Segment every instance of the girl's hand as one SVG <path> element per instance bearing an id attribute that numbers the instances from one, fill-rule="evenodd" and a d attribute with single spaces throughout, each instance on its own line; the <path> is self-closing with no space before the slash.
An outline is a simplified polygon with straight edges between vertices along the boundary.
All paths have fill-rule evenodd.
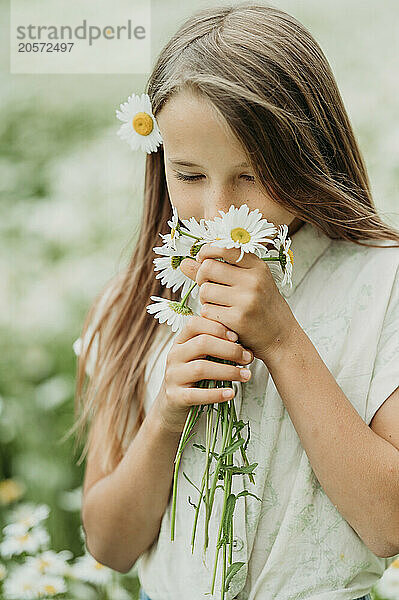
<path id="1" fill-rule="evenodd" d="M 267 363 L 268 356 L 286 340 L 296 320 L 288 304 L 278 290 L 268 265 L 254 253 L 245 253 L 240 263 L 234 262 L 239 258 L 240 252 L 238 248 L 220 248 L 207 243 L 202 246 L 195 260 L 189 258 L 182 261 L 180 267 L 185 275 L 197 282 L 200 287 L 199 297 L 202 304 L 201 315 L 207 318 L 221 323 L 237 333 L 242 344 L 253 351 L 254 356 Z M 226 263 L 214 259 L 222 258 Z"/>
<path id="2" fill-rule="evenodd" d="M 251 374 L 250 370 L 231 365 L 211 361 L 203 358 L 208 355 L 235 362 L 242 366 L 253 361 L 253 356 L 250 352 L 248 356 L 242 355 L 245 349 L 240 345 L 228 339 L 227 334 L 228 330 L 224 325 L 197 315 L 189 318 L 187 324 L 177 336 L 167 356 L 165 373 L 161 388 L 161 393 L 157 395 L 158 413 L 163 425 L 171 432 L 182 432 L 188 413 L 193 405 L 207 404 L 224 402 L 234 397 L 234 389 L 227 398 L 223 396 L 223 392 L 232 388 L 203 388 L 193 387 L 194 383 L 203 379 L 246 382 L 250 378 Z M 247 372 L 249 377 L 244 377 Z"/>

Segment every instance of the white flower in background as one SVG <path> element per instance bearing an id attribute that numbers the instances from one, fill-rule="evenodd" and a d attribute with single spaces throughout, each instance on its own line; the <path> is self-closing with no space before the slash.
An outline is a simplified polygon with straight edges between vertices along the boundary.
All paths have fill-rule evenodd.
<path id="1" fill-rule="evenodd" d="M 7 570 L 6 566 L 2 563 L 0 563 L 0 581 L 4 580 L 7 574 Z"/>
<path id="2" fill-rule="evenodd" d="M 106 589 L 107 597 L 113 600 L 132 600 L 132 596 L 130 592 L 129 592 L 116 581 L 115 580 L 106 585 Z"/>
<path id="3" fill-rule="evenodd" d="M 165 246 L 172 249 L 176 251 L 176 241 L 180 238 L 180 234 L 177 228 L 179 219 L 178 214 L 177 208 L 172 204 L 172 219 L 168 223 L 169 227 L 171 228 L 171 232 L 167 234 L 159 234 L 162 238 Z"/>
<path id="4" fill-rule="evenodd" d="M 161 324 L 165 322 L 171 326 L 173 332 L 179 331 L 184 327 L 188 317 L 192 316 L 194 314 L 191 308 L 186 304 L 182 306 L 180 303 L 156 296 L 151 296 L 151 299 L 156 302 L 147 306 L 146 308 L 149 313 L 154 315 L 154 317 L 158 319 Z"/>
<path id="5" fill-rule="evenodd" d="M 76 511 L 80 511 L 82 507 L 82 499 L 83 495 L 82 490 L 82 485 L 81 485 L 71 490 L 64 490 L 59 492 L 59 496 L 58 503 L 63 510 L 72 512 Z"/>
<path id="6" fill-rule="evenodd" d="M 54 596 L 65 593 L 67 590 L 66 582 L 62 577 L 55 575 L 47 574 L 40 576 L 38 584 L 41 594 L 40 598 L 46 598 Z"/>
<path id="7" fill-rule="evenodd" d="M 122 139 L 126 140 L 132 149 L 136 150 L 140 149 L 150 153 L 157 150 L 157 147 L 163 142 L 158 125 L 152 111 L 151 101 L 149 95 L 143 92 L 140 96 L 133 93 L 128 100 L 120 105 L 120 111 L 116 109 L 116 115 L 123 123 L 117 133 Z"/>
<path id="8" fill-rule="evenodd" d="M 86 351 L 87 348 L 93 335 L 94 329 L 92 325 L 88 325 L 86 333 L 84 337 L 84 344 L 81 337 L 77 338 L 72 345 L 74 353 L 78 356 L 84 351 Z M 86 370 L 89 375 L 93 374 L 96 362 L 98 350 L 98 333 L 97 331 L 94 338 L 90 350 L 88 358 L 87 356 Z"/>
<path id="9" fill-rule="evenodd" d="M 386 569 L 382 576 L 378 581 L 375 587 L 375 589 L 379 596 L 387 600 L 397 600 L 399 597 L 399 559 L 395 559 L 391 564 L 388 569 Z"/>
<path id="10" fill-rule="evenodd" d="M 20 504 L 8 513 L 8 521 L 10 521 L 9 525 L 5 526 L 3 529 L 4 535 L 12 534 L 14 530 L 20 532 L 22 527 L 25 531 L 37 525 L 48 517 L 50 510 L 49 506 L 45 504 L 36 505 L 36 504 L 30 502 L 26 502 Z"/>
<path id="11" fill-rule="evenodd" d="M 23 565 L 13 569 L 3 583 L 2 597 L 6 600 L 32 600 L 43 597 L 40 579 L 35 571 Z"/>
<path id="12" fill-rule="evenodd" d="M 75 562 L 70 568 L 70 574 L 77 579 L 97 585 L 102 585 L 108 583 L 112 578 L 113 570 L 100 563 L 92 556 L 88 552 L 77 558 Z"/>
<path id="13" fill-rule="evenodd" d="M 73 558 L 73 553 L 67 550 L 61 551 L 57 553 L 52 550 L 47 550 L 35 556 L 30 556 L 26 557 L 25 564 L 38 574 L 61 575 L 61 576 L 67 574 L 69 570 L 69 566 L 66 561 Z"/>
<path id="14" fill-rule="evenodd" d="M 279 225 L 279 229 L 276 237 L 273 241 L 274 246 L 277 250 L 284 276 L 282 280 L 282 285 L 288 285 L 292 286 L 293 253 L 290 249 L 291 242 L 291 238 L 287 239 L 288 231 L 288 227 L 285 223 L 283 226 Z M 270 254 L 271 256 L 274 254 Z"/>
<path id="15" fill-rule="evenodd" d="M 176 243 L 176 250 L 165 245 L 160 247 L 154 247 L 153 251 L 163 256 L 154 259 L 154 270 L 159 272 L 156 276 L 157 279 L 161 279 L 161 283 L 167 287 L 171 287 L 173 292 L 180 288 L 179 287 L 183 286 L 181 296 L 184 297 L 193 283 L 193 280 L 186 276 L 179 267 L 184 257 L 192 256 L 191 250 L 194 240 L 185 236 L 181 236 Z M 192 295 L 195 296 L 198 294 L 198 285 L 192 289 Z"/>
<path id="16" fill-rule="evenodd" d="M 9 526 L 5 527 L 3 530 L 6 536 L 0 544 L 0 553 L 5 559 L 25 552 L 29 554 L 33 554 L 49 544 L 50 538 L 48 533 L 42 526 L 37 526 L 27 531 L 23 525 L 18 525 L 19 529 L 13 528 L 12 533 L 5 531 Z"/>
<path id="17" fill-rule="evenodd" d="M 212 220 L 206 221 L 212 241 L 212 245 L 228 248 L 240 248 L 240 255 L 236 262 L 240 261 L 245 253 L 251 252 L 261 257 L 265 256 L 265 248 L 263 244 L 272 242 L 272 238 L 276 234 L 277 230 L 274 224 L 262 218 L 262 215 L 258 209 L 249 212 L 249 207 L 245 204 L 237 208 L 231 205 L 227 214 L 220 210 L 218 211 L 223 217 L 216 217 Z"/>

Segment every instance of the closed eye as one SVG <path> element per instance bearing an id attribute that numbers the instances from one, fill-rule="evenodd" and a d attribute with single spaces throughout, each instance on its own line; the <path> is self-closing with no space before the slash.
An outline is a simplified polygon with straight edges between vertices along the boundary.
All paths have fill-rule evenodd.
<path id="1" fill-rule="evenodd" d="M 177 179 L 190 182 L 191 181 L 195 181 L 200 179 L 205 176 L 201 175 L 187 175 L 177 171 L 175 171 L 175 176 Z M 242 177 L 248 181 L 254 182 L 255 178 L 254 177 L 249 175 L 244 174 L 240 176 Z"/>

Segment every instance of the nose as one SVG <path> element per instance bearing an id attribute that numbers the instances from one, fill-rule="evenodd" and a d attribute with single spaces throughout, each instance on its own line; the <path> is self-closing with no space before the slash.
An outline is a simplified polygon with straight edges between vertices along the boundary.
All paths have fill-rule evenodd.
<path id="1" fill-rule="evenodd" d="M 226 213 L 232 204 L 238 207 L 239 206 L 235 191 L 233 186 L 223 185 L 215 186 L 209 189 L 205 192 L 207 196 L 204 201 L 204 215 L 206 220 L 213 220 L 216 216 L 220 217 L 219 209 Z"/>

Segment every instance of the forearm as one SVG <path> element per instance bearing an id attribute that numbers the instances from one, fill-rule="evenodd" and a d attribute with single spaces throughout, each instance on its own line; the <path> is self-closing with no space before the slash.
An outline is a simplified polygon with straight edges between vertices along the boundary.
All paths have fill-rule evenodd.
<path id="1" fill-rule="evenodd" d="M 173 476 L 174 460 L 180 437 L 180 433 L 170 433 L 162 426 L 157 417 L 156 403 L 155 401 L 122 460 L 111 474 L 97 482 L 89 491 L 85 502 L 83 522 L 87 537 L 87 547 L 99 562 L 119 571 L 126 572 L 133 566 L 137 559 L 152 543 L 158 534 L 161 521 L 169 500 Z"/>
<path id="2" fill-rule="evenodd" d="M 347 398 L 304 331 L 293 316 L 289 337 L 270 353 L 262 357 L 272 377 L 320 484 L 331 501 L 369 548 L 378 556 L 392 556 L 398 552 L 399 488 L 399 452 L 390 444 L 371 430 L 366 424 Z"/>

